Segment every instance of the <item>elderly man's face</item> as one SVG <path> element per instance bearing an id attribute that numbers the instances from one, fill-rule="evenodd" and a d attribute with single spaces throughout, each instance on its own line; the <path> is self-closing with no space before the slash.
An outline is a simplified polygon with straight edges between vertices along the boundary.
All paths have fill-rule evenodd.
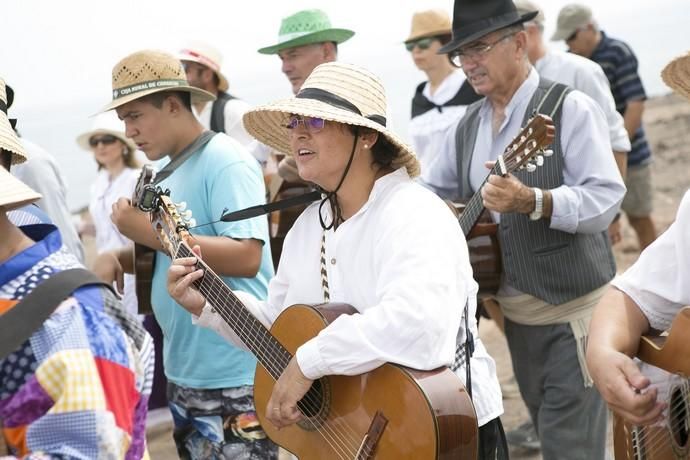
<path id="1" fill-rule="evenodd" d="M 286 75 L 292 86 L 293 93 L 297 94 L 304 82 L 316 66 L 331 60 L 325 46 L 329 45 L 325 43 L 318 43 L 281 50 L 278 54 L 282 62 L 282 72 Z"/>
<path id="2" fill-rule="evenodd" d="M 460 49 L 462 68 L 469 82 L 477 93 L 488 97 L 495 92 L 504 90 L 519 69 L 519 64 L 525 52 L 525 45 L 526 39 L 525 32 L 512 33 L 501 30 L 491 33 L 465 46 Z M 520 44 L 516 43 L 520 34 Z"/>

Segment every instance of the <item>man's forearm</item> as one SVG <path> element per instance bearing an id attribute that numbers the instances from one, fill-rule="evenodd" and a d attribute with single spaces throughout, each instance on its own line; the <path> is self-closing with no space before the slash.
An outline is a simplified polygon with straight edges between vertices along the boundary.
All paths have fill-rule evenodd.
<path id="1" fill-rule="evenodd" d="M 627 175 L 627 152 L 615 151 L 614 149 L 613 153 L 615 161 L 622 178 L 625 180 Z"/>
<path id="2" fill-rule="evenodd" d="M 642 121 L 642 116 L 644 108 L 644 101 L 632 101 L 628 103 L 626 109 L 623 116 L 624 120 L 624 125 L 630 139 L 632 140 L 636 132 L 641 125 Z"/>

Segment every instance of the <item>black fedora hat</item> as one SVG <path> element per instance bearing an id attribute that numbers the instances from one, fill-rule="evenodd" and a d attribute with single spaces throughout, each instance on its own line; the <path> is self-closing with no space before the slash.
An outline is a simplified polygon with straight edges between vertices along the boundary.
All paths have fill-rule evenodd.
<path id="1" fill-rule="evenodd" d="M 440 54 L 451 52 L 462 46 L 478 39 L 494 31 L 531 20 L 537 15 L 539 11 L 529 12 L 520 16 L 512 0 L 455 0 L 452 30 L 452 40 L 439 50 Z"/>

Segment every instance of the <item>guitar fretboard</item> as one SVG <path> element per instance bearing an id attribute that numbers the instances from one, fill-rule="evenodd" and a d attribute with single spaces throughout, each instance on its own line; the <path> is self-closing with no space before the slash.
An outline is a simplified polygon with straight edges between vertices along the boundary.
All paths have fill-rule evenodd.
<path id="1" fill-rule="evenodd" d="M 212 271 L 203 261 L 198 260 L 197 267 L 204 270 L 204 276 L 194 283 L 195 288 L 206 298 L 247 347 L 256 357 L 269 374 L 277 380 L 287 366 L 292 356 L 275 338 L 265 326 L 257 319 L 251 313 L 219 276 Z M 177 254 L 173 257 L 197 257 L 185 243 L 178 245 Z"/>
<path id="2" fill-rule="evenodd" d="M 498 170 L 496 166 L 494 166 L 486 177 L 477 191 L 468 202 L 459 218 L 459 223 L 466 238 L 480 217 L 485 208 L 484 208 L 480 191 L 491 175 L 498 174 Z"/>

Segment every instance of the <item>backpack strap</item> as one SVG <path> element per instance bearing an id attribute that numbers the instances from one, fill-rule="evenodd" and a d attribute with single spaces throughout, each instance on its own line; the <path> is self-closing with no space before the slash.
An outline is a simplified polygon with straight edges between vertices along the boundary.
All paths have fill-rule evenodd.
<path id="1" fill-rule="evenodd" d="M 226 103 L 229 101 L 236 98 L 228 93 L 221 91 L 217 95 L 217 99 L 213 102 L 210 123 L 210 130 L 219 133 L 225 133 L 225 116 L 224 111 Z"/>
<path id="2" fill-rule="evenodd" d="M 97 285 L 104 286 L 114 292 L 113 287 L 107 284 L 98 278 L 91 272 L 82 268 L 73 268 L 56 273 L 35 288 L 12 308 L 0 317 L 0 360 L 4 358 L 19 347 L 23 342 L 33 334 L 54 311 L 60 303 L 69 297 L 75 290 L 88 285 Z"/>

